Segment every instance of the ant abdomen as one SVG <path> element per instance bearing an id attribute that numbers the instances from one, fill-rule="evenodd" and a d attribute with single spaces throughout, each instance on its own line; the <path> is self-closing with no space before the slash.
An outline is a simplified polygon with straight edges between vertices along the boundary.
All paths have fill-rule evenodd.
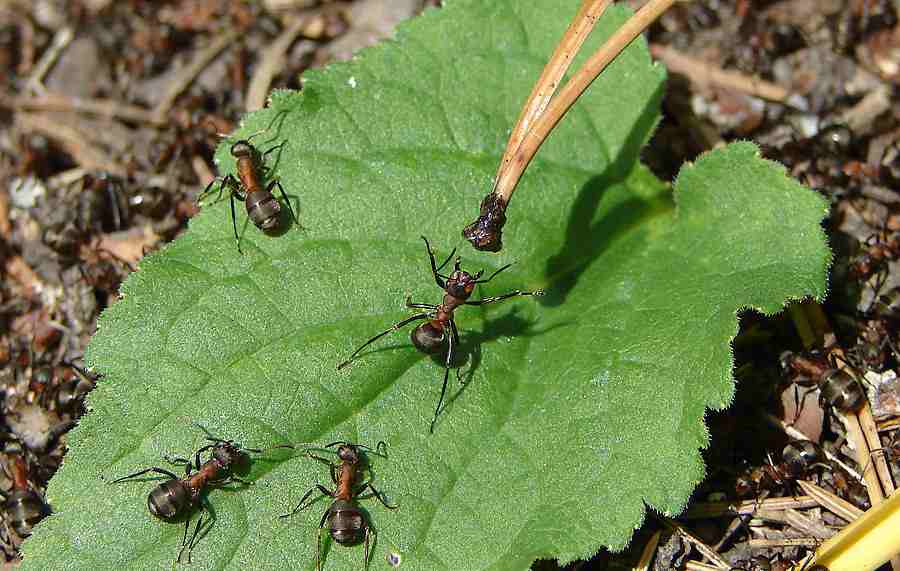
<path id="1" fill-rule="evenodd" d="M 249 192 L 245 202 L 248 215 L 253 223 L 259 228 L 263 230 L 270 230 L 276 227 L 281 209 L 280 205 L 271 192 L 260 190 Z"/>
<path id="2" fill-rule="evenodd" d="M 820 401 L 823 405 L 832 406 L 843 412 L 855 412 L 865 403 L 865 395 L 862 388 L 856 380 L 844 370 L 833 369 L 825 373 L 820 384 Z"/>
<path id="3" fill-rule="evenodd" d="M 161 483 L 148 494 L 148 509 L 155 517 L 165 520 L 176 519 L 185 513 L 193 504 L 191 492 L 181 480 L 172 479 Z"/>
<path id="4" fill-rule="evenodd" d="M 359 507 L 348 501 L 342 500 L 336 500 L 329 510 L 328 522 L 331 536 L 335 541 L 343 545 L 352 545 L 360 542 L 363 538 L 365 526 L 365 522 L 362 511 Z"/>
<path id="5" fill-rule="evenodd" d="M 438 352 L 443 346 L 445 336 L 443 326 L 435 325 L 433 321 L 428 321 L 418 326 L 411 331 L 410 338 L 414 346 L 422 352 L 430 354 Z"/>
<path id="6" fill-rule="evenodd" d="M 34 525 L 50 512 L 38 493 L 31 490 L 12 490 L 3 504 L 3 509 L 13 528 L 18 535 L 23 538 L 29 536 Z"/>

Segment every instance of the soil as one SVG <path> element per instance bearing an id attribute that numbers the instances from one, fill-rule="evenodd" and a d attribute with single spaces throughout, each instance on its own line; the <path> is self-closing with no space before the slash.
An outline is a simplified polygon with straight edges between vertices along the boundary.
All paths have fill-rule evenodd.
<path id="1" fill-rule="evenodd" d="M 120 284 L 148 252 L 177 237 L 197 210 L 196 197 L 216 175 L 211 158 L 222 133 L 231 132 L 247 109 L 260 107 L 272 87 L 298 88 L 303 70 L 343 58 L 391 33 L 396 24 L 439 0 L 262 0 L 258 3 L 221 0 L 120 1 L 102 0 L 13 0 L 0 4 L 0 68 L 8 80 L 0 95 L 0 383 L 3 393 L 3 443 L 0 452 L 0 490 L 24 492 L 37 498 L 33 521 L 45 513 L 40 497 L 66 451 L 66 433 L 83 411 L 81 399 L 96 381 L 81 369 L 83 352 L 102 310 L 115 301 Z M 713 443 L 704 453 L 709 475 L 693 496 L 692 511 L 714 500 L 800 499 L 799 479 L 811 480 L 865 510 L 871 500 L 853 473 L 863 471 L 850 448 L 834 390 L 864 389 L 896 480 L 899 451 L 900 384 L 896 381 L 900 246 L 900 28 L 897 3 L 889 0 L 707 0 L 678 3 L 647 32 L 654 54 L 671 66 L 662 121 L 643 158 L 662 180 L 673 180 L 682 164 L 725 142 L 748 138 L 760 144 L 766 157 L 784 164 L 792 176 L 824 195 L 833 205 L 826 225 L 835 254 L 826 304 L 800 303 L 773 319 L 746 312 L 735 345 L 738 390 L 734 407 L 707 416 Z M 705 544 L 731 568 L 784 569 L 847 523 L 822 508 L 797 505 L 801 518 L 688 514 L 675 520 L 650 516 L 627 551 L 570 564 L 565 569 L 626 569 L 635 566 L 644 552 L 655 553 L 654 569 L 684 568 L 688 561 L 707 561 L 697 548 Z M 31 522 L 15 521 L 4 508 L 0 543 L 7 561 L 17 561 L 19 545 Z M 797 447 L 781 459 L 793 428 L 841 461 L 808 462 Z M 559 569 L 555 561 L 539 561 L 534 569 Z M 651 536 L 660 539 L 657 549 L 645 549 Z M 850 382 L 829 370 L 847 370 Z M 284 53 L 270 49 L 281 41 Z"/>

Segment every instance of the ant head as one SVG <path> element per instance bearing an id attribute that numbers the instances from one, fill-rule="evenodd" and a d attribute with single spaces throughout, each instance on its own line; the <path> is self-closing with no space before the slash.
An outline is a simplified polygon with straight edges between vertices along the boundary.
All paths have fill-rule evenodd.
<path id="1" fill-rule="evenodd" d="M 474 275 L 460 269 L 460 261 L 458 257 L 455 264 L 454 270 L 446 281 L 445 288 L 448 294 L 456 298 L 465 300 L 470 297 L 479 279 L 484 270 L 478 272 Z"/>
<path id="2" fill-rule="evenodd" d="M 230 151 L 233 157 L 240 159 L 241 158 L 249 158 L 255 156 L 255 149 L 249 142 L 249 140 L 241 140 L 234 143 L 231 148 Z"/>
<path id="3" fill-rule="evenodd" d="M 238 472 L 246 472 L 250 464 L 250 458 L 247 452 L 238 444 L 230 440 L 218 440 L 213 446 L 210 456 L 224 466 L 229 466 Z"/>
<path id="4" fill-rule="evenodd" d="M 360 458 L 358 449 L 354 445 L 347 443 L 342 443 L 337 450 L 337 454 L 341 461 L 352 463 L 358 463 Z"/>

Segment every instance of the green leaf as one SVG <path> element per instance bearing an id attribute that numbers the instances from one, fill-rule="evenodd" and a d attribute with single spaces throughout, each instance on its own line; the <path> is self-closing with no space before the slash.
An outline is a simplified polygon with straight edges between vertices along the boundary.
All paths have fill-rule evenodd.
<path id="1" fill-rule="evenodd" d="M 276 92 L 268 109 L 249 116 L 236 138 L 269 128 L 252 140 L 262 150 L 287 142 L 267 163 L 289 194 L 301 221 L 275 237 L 262 234 L 239 213 L 243 257 L 235 248 L 227 200 L 205 207 L 182 238 L 145 260 L 123 287 L 123 298 L 103 315 L 87 359 L 104 376 L 89 400 L 91 411 L 71 434 L 69 456 L 47 493 L 56 513 L 40 525 L 25 546 L 25 568 L 172 568 L 184 527 L 153 519 L 143 500 L 155 483 L 106 483 L 152 464 L 167 467 L 162 454 L 187 455 L 205 442 L 195 423 L 250 447 L 265 447 L 286 442 L 387 442 L 388 459 L 372 457 L 374 482 L 400 508 L 389 512 L 374 499 L 361 500 L 377 533 L 370 568 L 388 570 L 387 554 L 401 554 L 401 569 L 525 569 L 535 558 L 586 558 L 603 546 L 622 548 L 644 516 L 644 502 L 661 512 L 678 513 L 704 472 L 698 450 L 707 444 L 704 409 L 726 407 L 733 395 L 731 348 L 741 307 L 776 313 L 787 299 L 823 295 L 830 256 L 820 224 L 826 203 L 743 142 L 706 155 L 680 173 L 673 197 L 636 159 L 657 121 L 663 74 L 638 41 L 604 72 L 542 148 L 511 204 L 502 255 L 475 253 L 459 237 L 489 186 L 516 113 L 579 1 L 458 0 L 402 28 L 396 41 L 367 50 L 351 61 L 308 74 L 302 93 Z M 208 493 L 218 521 L 193 552 L 193 569 L 313 569 L 317 527 L 327 502 L 280 520 L 317 481 L 330 486 L 327 469 L 300 454 L 266 452 L 254 463 L 248 487 Z M 458 309 L 464 389 L 451 372 L 448 399 L 433 436 L 427 433 L 443 374 L 440 361 L 416 352 L 405 330 L 382 339 L 342 372 L 335 367 L 366 339 L 408 315 L 403 298 L 439 303 L 420 234 L 429 236 L 440 259 L 458 244 L 465 270 L 513 265 L 473 297 L 545 287 L 547 296 Z M 338 546 L 327 539 L 323 569 L 362 569 L 363 548 Z M 584 50 L 588 54 L 628 16 L 617 6 L 606 14 Z M 234 172 L 226 143 L 217 154 L 224 172 Z"/>

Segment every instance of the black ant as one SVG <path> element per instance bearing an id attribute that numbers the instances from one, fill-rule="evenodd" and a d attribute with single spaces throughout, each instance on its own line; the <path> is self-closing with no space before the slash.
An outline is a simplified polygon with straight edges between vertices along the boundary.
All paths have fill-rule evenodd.
<path id="1" fill-rule="evenodd" d="M 388 509 L 394 510 L 398 507 L 389 505 L 382 494 L 372 484 L 370 479 L 359 483 L 361 472 L 366 463 L 360 452 L 361 448 L 380 456 L 387 457 L 384 452 L 379 451 L 387 446 L 383 441 L 378 443 L 374 452 L 366 445 L 337 441 L 323 447 L 327 449 L 337 446 L 337 454 L 340 462 L 336 463 L 307 451 L 307 456 L 329 466 L 332 481 L 337 486 L 333 492 L 319 484 L 307 491 L 294 509 L 279 518 L 287 518 L 309 507 L 318 497 L 308 503 L 303 505 L 312 493 L 317 490 L 324 496 L 332 497 L 334 500 L 322 516 L 317 537 L 316 558 L 316 570 L 320 569 L 321 538 L 323 528 L 327 525 L 330 534 L 334 541 L 343 545 L 355 545 L 364 539 L 364 567 L 368 568 L 370 526 L 363 510 L 357 505 L 356 500 L 367 488 Z"/>
<path id="2" fill-rule="evenodd" d="M 205 488 L 213 486 L 219 487 L 232 482 L 248 485 L 252 483 L 235 475 L 235 471 L 246 472 L 249 467 L 250 458 L 248 453 L 263 453 L 262 449 L 243 448 L 232 440 L 225 440 L 211 436 L 204 427 L 198 427 L 206 433 L 206 440 L 212 442 L 196 451 L 193 464 L 190 459 L 165 457 L 171 464 L 184 465 L 186 469 L 183 478 L 164 468 L 150 467 L 112 481 L 112 484 L 135 478 L 151 472 L 170 477 L 150 491 L 147 501 L 149 512 L 159 519 L 170 522 L 185 518 L 185 528 L 181 549 L 175 562 L 180 562 L 187 548 L 187 563 L 190 563 L 191 552 L 198 542 L 198 536 L 203 519 L 203 513 L 199 517 L 190 540 L 188 538 L 191 515 L 198 505 L 204 510 L 212 511 L 203 495 Z M 209 451 L 209 459 L 203 462 L 200 455 Z M 294 448 L 290 445 L 279 445 L 272 448 Z M 214 521 L 211 520 L 206 532 Z"/>
<path id="3" fill-rule="evenodd" d="M 237 178 L 231 174 L 216 178 L 210 182 L 200 196 L 199 201 L 210 192 L 214 184 L 219 183 L 219 197 L 226 186 L 229 190 L 232 220 L 238 250 L 241 254 L 240 239 L 237 228 L 235 205 L 236 199 L 244 202 L 250 220 L 260 229 L 264 231 L 273 230 L 277 225 L 282 206 L 272 193 L 273 188 L 278 188 L 294 222 L 297 223 L 297 219 L 293 211 L 286 193 L 278 178 L 271 180 L 264 189 L 262 181 L 266 169 L 264 162 L 268 154 L 282 147 L 283 142 L 261 154 L 250 142 L 251 138 L 265 131 L 261 131 L 245 139 L 235 142 L 230 148 L 230 152 L 236 161 Z"/>
<path id="4" fill-rule="evenodd" d="M 459 344 L 459 336 L 454 317 L 454 312 L 459 306 L 466 305 L 478 306 L 499 302 L 512 297 L 521 296 L 543 296 L 543 290 L 527 291 L 515 290 L 499 296 L 489 297 L 476 301 L 468 301 L 477 284 L 487 283 L 513 264 L 508 264 L 501 267 L 486 279 L 480 279 L 485 270 L 480 270 L 473 275 L 460 269 L 460 257 L 456 258 L 453 271 L 449 276 L 439 273 L 449 262 L 456 252 L 455 247 L 441 265 L 437 266 L 434 254 L 427 239 L 422 235 L 430 260 L 432 273 L 436 283 L 445 292 L 441 304 L 437 305 L 411 302 L 409 297 L 406 301 L 406 307 L 416 309 L 426 309 L 399 322 L 365 342 L 346 360 L 337 366 L 339 370 L 345 367 L 366 347 L 380 338 L 413 322 L 421 320 L 428 320 L 414 328 L 410 335 L 413 346 L 425 353 L 436 353 L 446 342 L 447 346 L 444 375 L 441 393 L 430 427 L 432 433 L 445 396 L 455 346 Z"/>

